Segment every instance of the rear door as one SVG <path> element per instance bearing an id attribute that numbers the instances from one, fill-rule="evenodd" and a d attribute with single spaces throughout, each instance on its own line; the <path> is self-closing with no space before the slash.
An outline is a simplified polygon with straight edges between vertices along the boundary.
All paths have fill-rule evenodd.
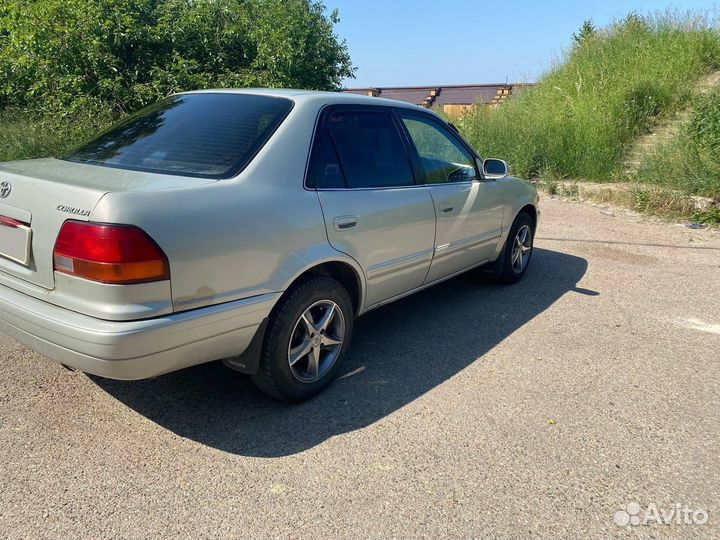
<path id="1" fill-rule="evenodd" d="M 435 209 L 427 187 L 415 184 L 415 176 L 397 119 L 389 107 L 336 107 L 328 107 L 323 113 L 316 135 L 308 176 L 308 186 L 317 189 L 324 215 L 328 239 L 333 247 L 358 261 L 366 273 L 366 307 L 421 286 L 430 268 L 435 230 Z"/>
<path id="2" fill-rule="evenodd" d="M 434 256 L 426 281 L 430 282 L 474 266 L 495 256 L 502 231 L 503 197 L 497 182 L 483 180 L 478 172 L 475 156 L 460 138 L 453 133 L 441 122 L 431 115 L 399 108 L 398 115 L 417 153 L 422 171 L 422 181 L 427 185 L 433 201 L 437 219 Z"/>

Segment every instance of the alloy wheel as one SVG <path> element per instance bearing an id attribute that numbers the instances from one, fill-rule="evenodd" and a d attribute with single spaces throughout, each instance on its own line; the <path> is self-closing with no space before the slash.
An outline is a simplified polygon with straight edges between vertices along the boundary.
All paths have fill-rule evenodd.
<path id="1" fill-rule="evenodd" d="M 332 368 L 342 349 L 345 333 L 345 322 L 343 312 L 336 303 L 330 300 L 321 300 L 314 303 L 304 311 L 293 328 L 288 349 L 288 360 L 291 372 L 295 378 L 302 382 L 309 383 L 316 381 L 321 378 Z"/>
<path id="2" fill-rule="evenodd" d="M 511 256 L 511 262 L 514 273 L 521 273 L 526 267 L 531 254 L 533 238 L 532 237 L 532 231 L 529 225 L 524 225 L 519 228 L 514 240 Z"/>

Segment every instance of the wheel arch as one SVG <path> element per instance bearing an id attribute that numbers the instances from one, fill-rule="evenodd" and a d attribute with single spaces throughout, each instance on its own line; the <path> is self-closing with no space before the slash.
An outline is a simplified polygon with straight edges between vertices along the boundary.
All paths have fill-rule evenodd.
<path id="1" fill-rule="evenodd" d="M 357 315 L 361 310 L 364 298 L 364 284 L 357 269 L 352 265 L 346 261 L 338 260 L 328 260 L 315 265 L 305 270 L 290 283 L 286 290 L 286 293 L 314 276 L 320 276 L 331 277 L 340 283 L 347 291 L 352 301 L 354 314 Z"/>
<path id="2" fill-rule="evenodd" d="M 362 313 L 365 299 L 365 290 L 366 286 L 362 269 L 357 261 L 339 251 L 329 252 L 323 248 L 324 253 L 315 252 L 311 253 L 304 253 L 295 259 L 304 259 L 307 263 L 298 268 L 287 278 L 283 289 L 283 295 L 279 298 L 278 302 L 293 289 L 315 276 L 321 276 L 330 277 L 340 282 L 347 291 L 351 298 L 355 315 Z"/>
<path id="3" fill-rule="evenodd" d="M 521 213 L 526 213 L 531 217 L 534 232 L 537 228 L 538 216 L 537 209 L 534 204 L 528 203 L 523 206 L 520 209 L 516 214 L 515 217 Z"/>

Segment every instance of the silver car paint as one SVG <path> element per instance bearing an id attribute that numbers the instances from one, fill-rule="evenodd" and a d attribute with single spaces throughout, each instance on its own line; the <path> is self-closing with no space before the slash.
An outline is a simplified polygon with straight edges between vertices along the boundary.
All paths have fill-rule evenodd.
<path id="1" fill-rule="evenodd" d="M 0 165 L 0 176 L 14 183 L 13 193 L 0 207 L 0 214 L 20 218 L 32 212 L 34 266 L 29 269 L 0 259 L 0 287 L 45 301 L 27 307 L 24 321 L 8 322 L 14 316 L 0 297 L 0 315 L 8 332 L 54 358 L 88 371 L 121 378 L 138 378 L 183 367 L 176 362 L 161 359 L 159 350 L 147 343 L 136 346 L 131 354 L 121 338 L 108 349 L 83 348 L 87 335 L 68 329 L 69 343 L 58 345 L 56 333 L 36 332 L 31 340 L 25 326 L 32 310 L 36 318 L 33 328 L 42 328 L 48 310 L 72 310 L 85 319 L 81 327 L 92 328 L 95 320 L 134 326 L 125 339 L 136 343 L 154 339 L 137 329 L 143 318 L 149 329 L 161 318 L 172 328 L 172 314 L 196 313 L 225 304 L 237 321 L 250 321 L 228 350 L 228 339 L 218 337 L 207 323 L 205 335 L 174 332 L 173 346 L 195 351 L 195 364 L 242 353 L 257 328 L 280 296 L 301 274 L 323 262 L 342 262 L 354 270 L 360 287 L 358 314 L 497 256 L 516 213 L 527 203 L 537 207 L 537 191 L 528 183 L 514 179 L 474 182 L 464 186 L 417 186 L 403 189 L 315 191 L 303 188 L 309 150 L 319 112 L 326 104 L 353 103 L 424 109 L 393 101 L 343 94 L 293 91 L 247 90 L 224 92 L 259 93 L 290 98 L 296 104 L 284 122 L 247 168 L 234 178 L 219 181 L 134 172 L 54 160 L 37 160 Z M 162 247 L 170 263 L 170 281 L 136 285 L 102 285 L 71 276 L 53 275 L 51 251 L 58 231 L 64 219 L 86 219 L 99 222 L 134 224 L 142 228 Z M 132 362 L 135 367 L 114 374 L 106 366 L 93 371 L 91 359 Z M 441 200 L 453 200 L 458 204 L 457 219 L 435 216 Z M 336 227 L 335 218 L 357 217 L 357 226 L 349 231 Z M 57 205 L 90 210 L 87 216 L 72 215 L 57 210 Z M 260 311 L 243 303 L 254 298 L 264 298 Z M 142 361 L 154 367 L 136 369 Z M 50 345 L 39 348 L 38 339 Z"/>
<path id="2" fill-rule="evenodd" d="M 435 206 L 437 223 L 436 227 L 435 252 L 427 281 L 431 282 L 495 257 L 502 232 L 503 214 L 505 203 L 504 191 L 493 181 L 473 181 L 449 184 L 437 184 L 429 187 Z"/>
<path id="3" fill-rule="evenodd" d="M 10 195 L 0 203 L 0 214 L 28 223 L 32 226 L 31 264 L 26 267 L 0 257 L 0 284 L 18 289 L 33 297 L 96 317 L 117 320 L 129 320 L 165 314 L 173 310 L 169 283 L 157 282 L 132 286 L 103 285 L 63 274 L 54 274 L 52 266 L 52 250 L 61 225 L 67 220 L 88 220 L 93 208 L 110 191 L 122 190 L 137 193 L 152 189 L 168 193 L 178 186 L 212 184 L 212 180 L 152 174 L 91 166 L 54 159 L 37 159 L 0 164 L 0 179 L 10 182 L 13 187 Z"/>
<path id="4" fill-rule="evenodd" d="M 327 236 L 332 246 L 356 260 L 364 270 L 366 285 L 365 305 L 369 306 L 423 284 L 431 264 L 435 231 L 435 213 L 432 201 L 426 186 L 352 190 L 319 190 L 318 193 L 326 221 Z M 353 226 L 344 229 L 339 218 Z"/>
<path id="5" fill-rule="evenodd" d="M 45 160 L 32 162 L 3 164 L 0 173 L 3 180 L 10 182 L 13 187 L 9 197 L 3 200 L 2 214 L 30 224 L 32 228 L 32 253 L 30 265 L 26 267 L 0 257 L 0 271 L 17 277 L 46 289 L 52 289 L 54 285 L 52 251 L 58 231 L 63 222 L 70 216 L 57 210 L 57 205 L 69 203 L 79 208 L 91 209 L 105 192 L 100 189 L 68 184 L 61 184 L 42 179 L 42 173 L 51 169 Z M 36 167 L 41 171 L 37 176 L 30 173 Z"/>
<path id="6" fill-rule="evenodd" d="M 139 321 L 106 321 L 68 310 L 42 301 L 7 287 L 0 287 L 0 330 L 54 360 L 89 373 L 116 379 L 142 379 L 208 361 L 233 356 L 249 345 L 258 327 L 278 298 L 279 294 L 255 296 L 247 299 Z"/>

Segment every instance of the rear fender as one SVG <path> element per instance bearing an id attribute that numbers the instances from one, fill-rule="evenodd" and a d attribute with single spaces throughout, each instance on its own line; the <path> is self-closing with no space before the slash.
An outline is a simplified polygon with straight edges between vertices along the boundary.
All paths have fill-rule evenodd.
<path id="1" fill-rule="evenodd" d="M 328 242 L 318 244 L 308 246 L 289 257 L 284 264 L 280 266 L 277 272 L 283 275 L 274 277 L 274 281 L 280 279 L 286 284 L 282 290 L 286 291 L 305 274 L 310 273 L 315 268 L 326 263 L 343 263 L 352 269 L 356 275 L 359 289 L 358 308 L 361 313 L 365 305 L 366 285 L 363 271 L 359 263 L 350 256 L 335 249 Z"/>
<path id="2" fill-rule="evenodd" d="M 359 293 L 358 306 L 362 313 L 365 300 L 365 282 L 360 265 L 352 258 L 335 250 L 327 244 L 320 244 L 314 246 L 310 246 L 296 253 L 277 271 L 287 276 L 285 290 L 292 288 L 293 284 L 302 279 L 304 275 L 312 273 L 313 269 L 327 263 L 342 263 L 352 268 L 358 279 Z M 262 322 L 248 347 L 240 356 L 224 359 L 223 363 L 228 367 L 236 371 L 251 375 L 257 373 L 269 317 Z M 274 310 L 282 297 L 273 306 Z M 304 264 L 298 265 L 299 261 Z"/>

